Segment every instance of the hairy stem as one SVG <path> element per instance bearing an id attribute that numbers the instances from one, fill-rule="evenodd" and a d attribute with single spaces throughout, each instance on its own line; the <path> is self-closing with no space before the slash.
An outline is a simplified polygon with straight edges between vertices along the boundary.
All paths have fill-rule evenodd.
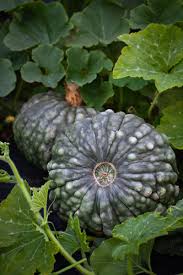
<path id="1" fill-rule="evenodd" d="M 76 267 L 82 274 L 89 275 L 94 275 L 94 273 L 90 271 L 85 268 L 72 257 L 65 249 L 57 239 L 47 223 L 43 229 L 48 237 L 57 247 L 60 253 L 64 256 L 66 260 Z M 4 161 L 9 164 L 10 168 L 11 168 L 16 180 L 16 181 L 19 185 L 22 191 L 24 196 L 28 203 L 31 209 L 32 203 L 32 201 L 31 196 L 25 184 L 23 179 L 21 177 L 15 165 L 9 156 L 5 155 L 6 156 L 0 156 L 0 160 Z M 40 224 L 40 221 L 43 221 L 43 218 L 40 213 L 35 213 L 34 216 L 38 224 Z"/>
<path id="2" fill-rule="evenodd" d="M 64 268 L 59 271 L 57 271 L 50 274 L 53 275 L 58 275 L 63 273 L 69 270 L 70 269 L 74 268 L 75 267 L 79 264 L 80 264 L 88 260 L 85 258 L 84 258 L 80 260 L 75 264 L 72 264 Z"/>
<path id="3" fill-rule="evenodd" d="M 130 256 L 129 255 L 127 262 L 127 269 L 128 275 L 134 275 L 132 263 L 132 260 Z"/>
<path id="4" fill-rule="evenodd" d="M 77 261 L 66 251 L 57 239 L 54 234 L 50 229 L 48 225 L 45 228 L 46 233 L 50 240 L 52 240 L 54 243 L 58 248 L 60 252 L 71 264 L 75 264 L 77 269 L 83 274 L 88 275 L 95 275 L 93 274 L 95 273 L 91 272 L 79 264 L 77 266 Z"/>
<path id="5" fill-rule="evenodd" d="M 155 95 L 150 105 L 148 112 L 148 119 L 151 120 L 152 112 L 157 103 L 158 99 L 158 98 L 160 94 L 157 90 L 155 94 Z"/>

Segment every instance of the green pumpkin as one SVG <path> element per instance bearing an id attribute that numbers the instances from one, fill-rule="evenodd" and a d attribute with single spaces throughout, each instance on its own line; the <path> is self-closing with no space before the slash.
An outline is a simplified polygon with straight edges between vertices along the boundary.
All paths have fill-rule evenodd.
<path id="1" fill-rule="evenodd" d="M 60 95 L 50 91 L 51 92 L 38 94 L 32 97 L 28 102 L 24 104 L 14 123 L 13 132 L 14 130 L 14 138 L 16 142 L 18 147 L 25 155 L 28 160 L 44 169 L 46 169 L 47 164 L 51 157 L 51 150 L 55 141 L 56 136 L 60 134 L 67 127 L 76 121 L 84 118 L 85 117 L 95 115 L 96 111 L 93 109 L 85 106 L 77 107 L 73 107 L 69 105 L 66 101 L 64 101 Z"/>
<path id="2" fill-rule="evenodd" d="M 50 194 L 50 199 L 54 201 L 53 205 L 54 209 L 58 209 L 59 215 L 63 218 L 67 219 L 70 214 L 78 215 L 82 225 L 92 231 L 110 235 L 113 227 L 127 218 L 131 216 L 136 216 L 148 211 L 157 211 L 164 212 L 169 205 L 174 203 L 179 192 L 179 188 L 175 184 L 177 177 L 177 171 L 174 151 L 170 148 L 164 135 L 159 134 L 152 126 L 144 122 L 144 120 L 132 114 L 124 114 L 123 112 L 115 113 L 111 110 L 108 110 L 90 118 L 86 118 L 76 122 L 64 132 L 61 132 L 56 138 L 52 150 L 52 156 L 47 168 L 49 172 L 49 176 L 53 181 L 52 188 Z"/>

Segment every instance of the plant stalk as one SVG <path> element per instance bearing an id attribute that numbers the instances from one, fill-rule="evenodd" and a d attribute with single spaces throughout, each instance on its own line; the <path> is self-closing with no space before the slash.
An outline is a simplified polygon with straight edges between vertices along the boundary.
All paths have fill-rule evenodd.
<path id="1" fill-rule="evenodd" d="M 127 262 L 127 269 L 128 275 L 134 275 L 132 263 L 132 260 L 130 256 L 129 255 Z"/>
<path id="2" fill-rule="evenodd" d="M 82 259 L 78 261 L 77 260 L 77 264 L 73 264 L 68 266 L 64 268 L 59 271 L 57 271 L 50 274 L 52 275 L 58 275 L 63 273 L 75 267 L 79 264 L 83 263 L 84 262 L 88 260 L 85 258 L 84 258 Z"/>
<path id="3" fill-rule="evenodd" d="M 148 118 L 150 122 L 151 120 L 152 112 L 157 103 L 158 99 L 158 98 L 160 94 L 157 90 L 155 94 L 155 95 L 150 105 L 148 112 Z"/>
<path id="4" fill-rule="evenodd" d="M 94 272 L 92 272 L 88 270 L 85 268 L 72 257 L 65 249 L 57 239 L 54 234 L 51 230 L 48 224 L 46 224 L 44 228 L 43 226 L 43 229 L 50 240 L 55 244 L 59 251 L 65 258 L 65 259 L 77 268 L 82 274 L 87 275 L 94 275 Z M 10 167 L 14 175 L 16 180 L 20 187 L 22 191 L 24 196 L 28 203 L 31 209 L 32 201 L 31 196 L 28 191 L 25 184 L 23 179 L 21 177 L 15 165 L 9 156 L 0 156 L 0 160 L 4 161 L 9 164 Z M 34 213 L 35 218 L 38 224 L 40 224 L 40 221 L 43 221 L 43 218 L 39 212 L 38 213 Z"/>

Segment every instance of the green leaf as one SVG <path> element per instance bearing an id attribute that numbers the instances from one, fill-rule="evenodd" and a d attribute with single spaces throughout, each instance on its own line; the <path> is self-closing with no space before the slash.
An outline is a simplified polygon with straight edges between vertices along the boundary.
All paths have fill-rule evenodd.
<path id="1" fill-rule="evenodd" d="M 82 233 L 80 226 L 80 223 L 78 217 L 76 216 L 74 217 L 70 216 L 68 221 L 68 225 L 67 226 L 66 231 L 59 235 L 58 238 L 60 242 L 69 253 L 72 254 L 76 252 L 76 251 L 80 249 L 84 252 L 88 252 L 90 249 L 87 240 L 87 236 L 84 230 Z"/>
<path id="2" fill-rule="evenodd" d="M 23 4 L 34 1 L 32 0 L 1 0 L 0 3 L 0 11 L 9 11 L 16 8 L 17 7 Z"/>
<path id="3" fill-rule="evenodd" d="M 54 46 L 50 45 L 40 45 L 32 51 L 32 58 L 34 62 L 28 62 L 22 67 L 21 72 L 22 78 L 26 81 L 31 83 L 34 82 L 39 82 L 43 83 L 44 86 L 49 87 L 55 88 L 60 80 L 63 78 L 64 74 L 65 74 L 63 64 L 62 66 L 61 62 L 63 59 L 63 51 L 60 49 Z"/>
<path id="4" fill-rule="evenodd" d="M 123 18 L 124 14 L 124 9 L 112 3 L 110 3 L 104 0 L 95 0 L 90 3 L 88 7 L 87 7 L 81 12 L 75 13 L 71 19 L 71 23 L 75 26 L 75 33 L 74 30 L 69 38 L 68 45 L 71 46 L 77 46 L 81 47 L 84 46 L 89 47 L 95 45 L 99 43 L 106 45 L 117 39 L 120 34 L 129 32 L 129 25 L 127 20 Z"/>
<path id="5" fill-rule="evenodd" d="M 134 91 L 137 91 L 141 89 L 147 85 L 148 83 L 148 82 L 141 78 L 137 78 L 125 77 L 126 78 L 117 79 L 113 79 L 112 77 L 112 83 L 116 86 L 121 87 L 125 87 L 125 86 Z"/>
<path id="6" fill-rule="evenodd" d="M 32 208 L 32 211 L 36 213 L 37 212 L 39 212 L 43 207 L 43 209 L 47 207 L 48 193 L 50 182 L 51 181 L 47 181 L 46 183 L 39 188 L 33 188 L 32 205 L 31 210 Z"/>
<path id="7" fill-rule="evenodd" d="M 0 26 L 0 58 L 5 58 L 9 59 L 12 63 L 13 69 L 15 70 L 19 70 L 23 64 L 27 61 L 28 57 L 28 53 L 23 51 L 21 52 L 13 52 L 8 48 L 5 45 L 3 41 L 8 32 L 8 23 L 6 22 Z"/>
<path id="8" fill-rule="evenodd" d="M 13 69 L 11 61 L 7 59 L 1 58 L 0 59 L 0 97 L 3 97 L 7 95 L 13 90 L 14 90 L 16 83 L 16 76 Z"/>
<path id="9" fill-rule="evenodd" d="M 127 265 L 126 261 L 115 261 L 112 256 L 112 250 L 119 244 L 119 240 L 112 238 L 102 242 L 102 243 L 99 247 L 95 249 L 91 256 L 90 261 L 91 261 L 91 265 L 93 268 L 93 269 L 97 275 L 109 275 L 113 274 L 118 275 L 124 274 L 122 275 L 127 275 Z"/>
<path id="10" fill-rule="evenodd" d="M 167 107 L 162 110 L 163 115 L 160 120 L 160 124 L 156 129 L 160 132 L 166 134 L 168 138 L 170 143 L 176 148 L 181 150 L 182 148 L 183 150 L 183 122 L 182 124 L 183 118 L 183 101 L 177 101 L 179 102 L 174 102 L 174 104 Z"/>
<path id="11" fill-rule="evenodd" d="M 167 93 L 162 93 L 158 100 L 157 104 L 160 109 L 161 110 L 162 110 L 167 107 L 171 105 L 173 105 L 177 103 L 175 102 L 182 101 L 183 101 L 183 88 L 173 88 L 167 91 L 165 92 Z"/>
<path id="12" fill-rule="evenodd" d="M 139 253 L 140 246 L 157 237 L 167 234 L 170 229 L 176 222 L 175 218 L 171 216 L 167 217 L 161 216 L 159 212 L 147 213 L 137 216 L 139 217 L 130 218 L 123 223 L 114 227 L 113 232 L 113 237 L 120 239 L 123 242 L 118 246 L 113 253 L 113 257 L 117 260 L 123 260 L 128 255 L 138 255 Z"/>
<path id="13" fill-rule="evenodd" d="M 129 258 L 127 257 L 121 261 L 122 260 L 118 260 L 114 259 L 113 254 L 114 252 L 123 242 L 118 239 L 112 238 L 102 242 L 102 243 L 99 247 L 95 249 L 91 257 L 91 264 L 93 268 L 97 275 L 101 275 L 105 274 L 109 275 L 114 274 L 118 274 L 129 275 L 128 265 L 128 261 L 130 260 L 132 265 L 133 274 L 138 274 L 142 272 L 141 266 L 143 268 L 149 269 L 149 261 L 153 245 L 153 241 L 149 242 L 148 243 L 141 246 L 139 255 L 137 256 L 132 256 L 131 254 Z"/>
<path id="14" fill-rule="evenodd" d="M 134 29 L 140 29 L 145 28 L 148 24 L 153 23 L 173 24 L 179 21 L 183 21 L 183 7 L 182 3 L 178 0 L 160 0 L 162 1 L 156 0 L 147 0 L 147 4 L 143 4 L 135 8 L 131 11 L 130 22 L 131 27 Z"/>
<path id="15" fill-rule="evenodd" d="M 67 81 L 72 81 L 76 83 L 80 86 L 82 86 L 87 83 L 91 83 L 103 69 L 107 69 L 108 70 L 112 69 L 112 61 L 109 59 L 107 57 L 103 52 L 99 50 L 95 50 L 88 52 L 87 50 L 79 48 L 71 48 L 67 50 L 67 61 L 68 65 L 67 72 Z"/>
<path id="16" fill-rule="evenodd" d="M 0 155 L 4 157 L 4 158 L 9 157 L 9 143 L 5 142 L 1 142 L 0 140 Z"/>
<path id="17" fill-rule="evenodd" d="M 122 49 L 122 53 L 114 67 L 113 74 L 113 78 L 121 78 L 129 76 L 132 77 L 141 77 L 146 80 L 155 80 L 155 85 L 159 92 L 162 92 L 175 86 L 179 87 L 183 85 L 183 38 L 183 31 L 179 28 L 175 26 L 170 25 L 150 24 L 147 28 L 137 33 L 127 34 L 120 36 L 120 39 L 129 45 Z"/>
<path id="18" fill-rule="evenodd" d="M 10 53 L 11 53 L 10 49 L 6 47 L 3 41 L 8 32 L 9 27 L 9 23 L 6 21 L 3 23 L 1 23 L 0 28 L 0 57 L 3 58 L 7 58 Z"/>
<path id="19" fill-rule="evenodd" d="M 5 38 L 4 41 L 7 47 L 14 51 L 20 51 L 35 46 L 39 44 L 55 44 L 62 37 L 67 35 L 71 27 L 68 23 L 68 18 L 62 5 L 58 2 L 54 2 L 49 4 L 45 4 L 41 2 L 35 2 L 23 6 L 20 10 L 16 12 L 16 15 L 11 23 L 10 22 L 9 32 Z"/>
<path id="20" fill-rule="evenodd" d="M 102 82 L 96 81 L 93 82 L 93 83 L 83 86 L 80 90 L 81 95 L 84 101 L 88 106 L 93 107 L 97 109 L 99 109 L 106 103 L 108 99 L 114 95 L 113 87 L 111 83 L 107 81 Z"/>
<path id="21" fill-rule="evenodd" d="M 168 213 L 176 218 L 178 218 L 182 219 L 183 222 L 183 199 L 182 199 L 178 201 L 175 206 L 172 206 L 168 209 Z"/>
<path id="22" fill-rule="evenodd" d="M 7 198 L 0 205 L 0 261 L 1 271 L 3 271 L 3 275 L 17 274 L 22 275 L 28 275 L 33 274 L 37 271 L 46 274 L 50 274 L 53 269 L 55 260 L 54 255 L 56 252 L 55 248 L 53 245 L 46 237 L 35 223 L 33 213 L 24 197 L 20 188 L 17 184 L 11 192 Z"/>
<path id="23" fill-rule="evenodd" d="M 15 178 L 11 175 L 8 174 L 5 170 L 1 169 L 0 170 L 0 182 L 3 183 L 8 183 L 12 182 L 15 183 Z"/>

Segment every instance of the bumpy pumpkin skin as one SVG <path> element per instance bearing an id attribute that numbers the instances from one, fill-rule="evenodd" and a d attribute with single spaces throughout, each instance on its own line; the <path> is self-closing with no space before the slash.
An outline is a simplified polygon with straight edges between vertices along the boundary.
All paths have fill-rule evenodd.
<path id="1" fill-rule="evenodd" d="M 24 104 L 14 123 L 13 132 L 14 130 L 14 137 L 17 145 L 22 152 L 23 152 L 27 159 L 38 166 L 40 166 L 44 169 L 46 169 L 47 164 L 51 157 L 51 150 L 55 140 L 56 136 L 68 126 L 76 121 L 84 118 L 85 117 L 94 115 L 97 113 L 94 109 L 83 106 L 84 107 L 71 107 L 67 102 L 63 100 L 61 96 L 55 93 L 50 91 L 51 92 L 38 94 L 32 97 L 28 102 Z"/>
<path id="2" fill-rule="evenodd" d="M 87 118 L 75 123 L 70 129 L 58 136 L 52 150 L 52 158 L 47 167 L 49 172 L 49 176 L 53 181 L 52 189 L 50 193 L 50 199 L 54 200 L 54 208 L 59 209 L 59 213 L 62 218 L 67 218 L 70 213 L 78 215 L 80 219 L 82 226 L 86 227 L 95 232 L 102 232 L 109 236 L 114 225 L 123 221 L 130 216 L 135 216 L 148 211 L 156 210 L 162 212 L 166 210 L 167 206 L 174 203 L 179 191 L 178 186 L 174 185 L 177 179 L 177 171 L 174 152 L 169 146 L 165 137 L 155 131 L 153 127 L 145 123 L 143 119 L 131 114 L 124 114 L 123 112 L 115 113 L 110 109 L 91 118 Z"/>

